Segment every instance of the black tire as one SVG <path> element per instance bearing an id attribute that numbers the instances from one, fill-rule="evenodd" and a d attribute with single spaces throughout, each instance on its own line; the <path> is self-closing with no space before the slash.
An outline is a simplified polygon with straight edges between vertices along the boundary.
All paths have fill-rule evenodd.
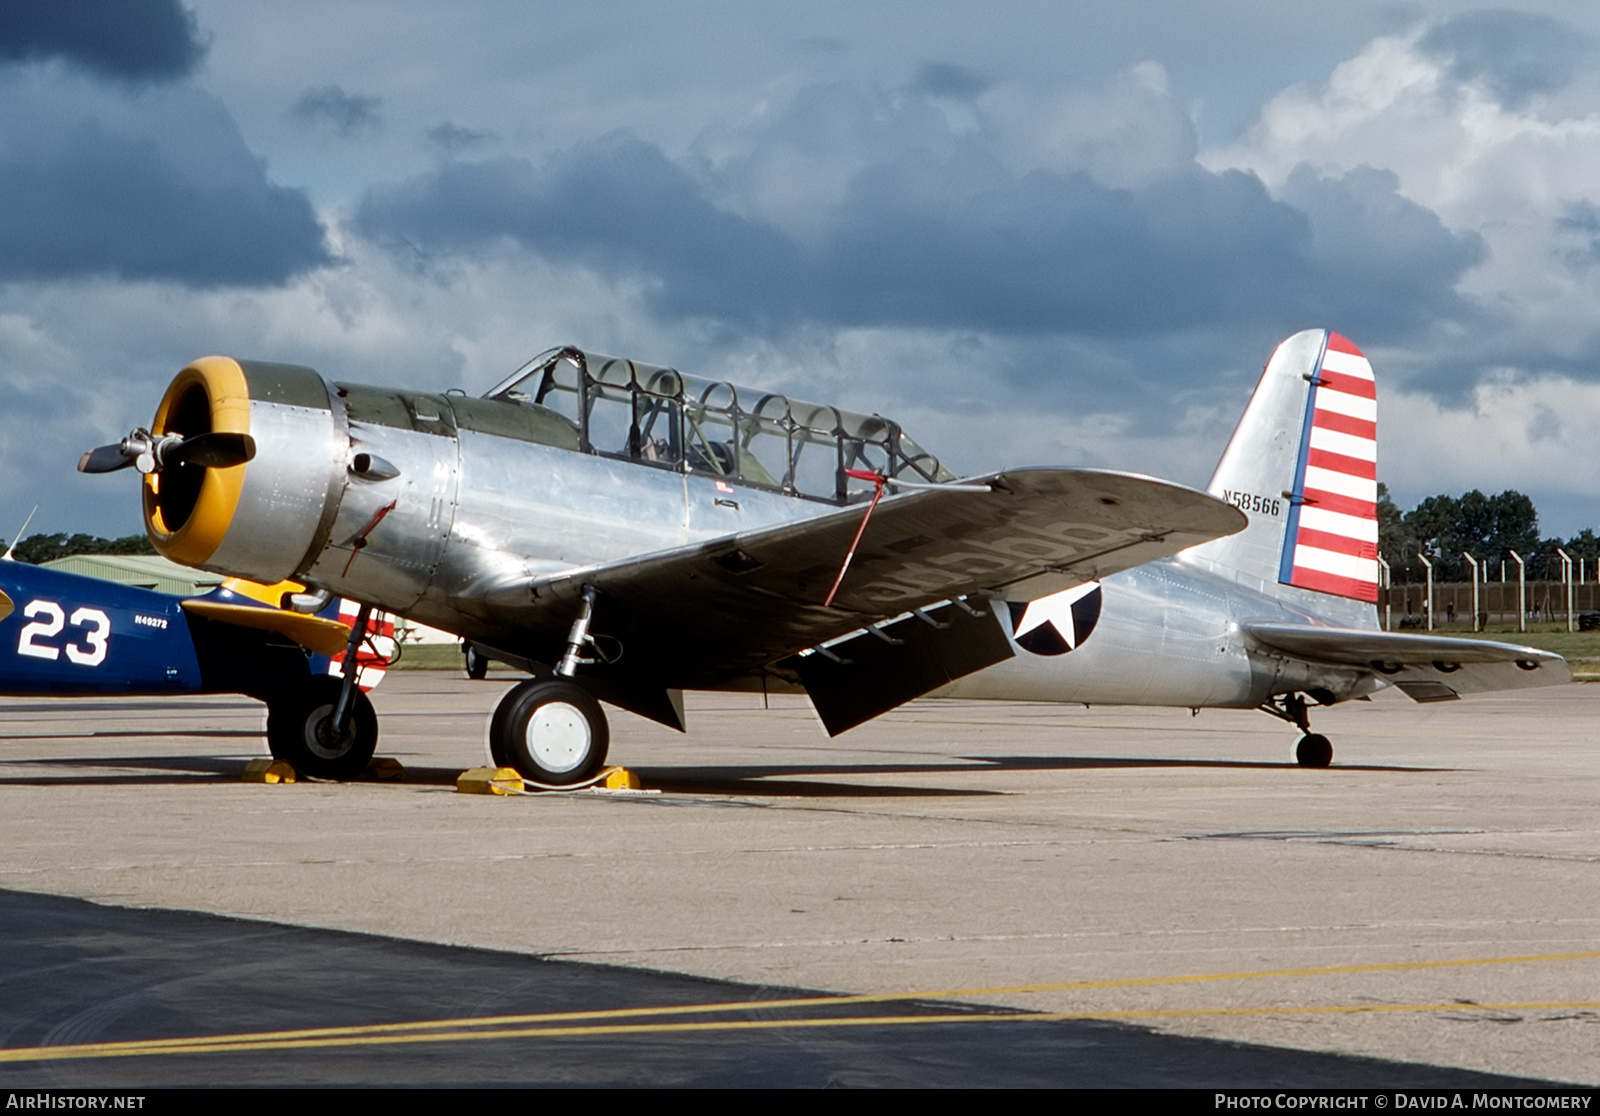
<path id="1" fill-rule="evenodd" d="M 288 763 L 305 776 L 342 781 L 361 775 L 375 753 L 378 737 L 378 719 L 369 698 L 358 689 L 353 696 L 349 723 L 344 734 L 335 740 L 328 731 L 342 684 L 338 677 L 313 677 L 306 685 L 277 695 L 268 701 L 267 742 L 273 757 Z"/>
<path id="2" fill-rule="evenodd" d="M 487 674 L 489 663 L 487 656 L 471 642 L 466 642 L 463 647 L 465 673 L 468 679 L 475 680 L 483 680 Z"/>
<path id="3" fill-rule="evenodd" d="M 511 691 L 507 691 L 496 705 L 491 715 L 489 726 L 488 740 L 489 752 L 493 765 L 497 767 L 513 767 L 511 759 L 505 749 L 506 734 L 503 726 L 510 706 L 510 697 L 516 686 Z"/>
<path id="4" fill-rule="evenodd" d="M 609 743 L 609 727 L 599 703 L 578 684 L 562 679 L 541 679 L 521 683 L 504 696 L 491 721 L 491 754 L 500 764 L 501 758 L 531 782 L 560 786 L 582 783 L 598 773 L 605 761 Z"/>
<path id="5" fill-rule="evenodd" d="M 1301 738 L 1296 747 L 1296 759 L 1300 766 L 1314 768 L 1325 768 L 1330 765 L 1333 753 L 1331 742 L 1325 736 L 1318 734 L 1307 734 Z"/>

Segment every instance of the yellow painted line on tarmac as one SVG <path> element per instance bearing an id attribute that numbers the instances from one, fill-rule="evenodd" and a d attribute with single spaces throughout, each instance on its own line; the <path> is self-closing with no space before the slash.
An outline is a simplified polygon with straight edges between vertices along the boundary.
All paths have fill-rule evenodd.
<path id="1" fill-rule="evenodd" d="M 1498 957 L 1299 968 L 873 994 L 795 998 L 495 1016 L 115 1042 L 0 1049 L 0 1064 L 12 1062 L 248 1050 L 298 1049 L 492 1039 L 792 1027 L 891 1025 L 918 1023 L 1015 1021 L 1042 1022 L 1078 1019 L 1128 1019 L 1208 1015 L 1289 1014 L 1396 1011 L 1589 1009 L 1600 1005 L 1586 1002 L 1504 1005 L 1481 1004 L 1316 1006 L 1213 1009 L 1163 1009 L 1011 1014 L 1006 1013 L 828 1018 L 820 1019 L 621 1024 L 572 1026 L 587 1021 L 730 1013 L 743 1011 L 848 1006 L 861 1004 L 1177 984 L 1599 959 L 1600 951 Z"/>
<path id="2" fill-rule="evenodd" d="M 1458 1003 L 1308 1005 L 1238 1008 L 1156 1009 L 1043 1013 L 1004 1013 L 805 1018 L 785 1020 L 734 1020 L 511 1028 L 253 1041 L 228 1041 L 228 1035 L 207 1042 L 190 1039 L 27 1048 L 4 1051 L 6 1061 L 78 1060 L 115 1057 L 263 1051 L 331 1049 L 368 1046 L 542 1038 L 688 1034 L 697 1033 L 914 1025 L 1139 1020 L 1167 1018 L 1493 1011 L 1600 1010 L 1600 1001 L 1542 1001 L 1514 1003 Z"/>

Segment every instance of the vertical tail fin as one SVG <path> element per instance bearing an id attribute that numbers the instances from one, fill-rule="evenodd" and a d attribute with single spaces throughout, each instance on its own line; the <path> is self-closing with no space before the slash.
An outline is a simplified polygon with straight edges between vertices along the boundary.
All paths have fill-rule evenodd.
<path id="1" fill-rule="evenodd" d="M 1345 338 L 1330 331 L 1316 375 L 1311 379 L 1303 444 L 1294 485 L 1279 580 L 1287 584 L 1372 603 L 1378 600 L 1376 480 L 1376 391 L 1372 368 L 1359 349 Z"/>
<path id="2" fill-rule="evenodd" d="M 1189 551 L 1191 557 L 1275 596 L 1295 600 L 1326 614 L 1331 606 L 1345 622 L 1373 623 L 1376 614 L 1370 608 L 1330 601 L 1329 597 L 1374 604 L 1378 595 L 1376 484 L 1376 391 L 1372 367 L 1354 343 L 1332 331 L 1310 330 L 1287 339 L 1275 350 L 1211 480 L 1208 491 L 1248 512 L 1252 522 L 1243 532 Z"/>

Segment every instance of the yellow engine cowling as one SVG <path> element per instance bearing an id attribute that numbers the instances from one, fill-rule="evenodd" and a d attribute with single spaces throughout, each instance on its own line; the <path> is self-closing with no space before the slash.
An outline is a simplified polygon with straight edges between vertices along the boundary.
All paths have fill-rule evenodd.
<path id="1" fill-rule="evenodd" d="M 151 430 L 154 434 L 247 433 L 255 440 L 256 456 L 246 464 L 224 468 L 184 466 L 147 474 L 143 484 L 143 515 L 148 536 L 161 554 L 178 563 L 270 583 L 292 577 L 324 542 L 336 512 L 348 443 L 326 381 L 310 368 L 213 356 L 192 362 L 172 380 L 158 408 Z"/>

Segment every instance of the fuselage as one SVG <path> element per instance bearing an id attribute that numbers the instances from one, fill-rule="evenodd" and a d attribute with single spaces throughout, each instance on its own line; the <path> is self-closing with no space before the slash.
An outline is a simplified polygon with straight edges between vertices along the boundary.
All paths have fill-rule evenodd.
<path id="1" fill-rule="evenodd" d="M 661 553 L 866 504 L 874 474 L 934 483 L 955 479 L 889 421 L 714 384 L 699 386 L 674 372 L 562 350 L 483 398 L 327 382 L 310 369 L 208 358 L 180 373 L 156 417 L 162 430 L 192 412 L 191 427 L 250 430 L 258 452 L 246 470 L 209 471 L 193 492 L 158 476 L 147 480 L 146 509 L 153 540 L 179 561 L 263 582 L 295 578 L 539 663 L 561 652 L 573 614 L 543 609 L 532 588 L 542 579 Z M 1275 693 L 1315 688 L 1340 700 L 1376 689 L 1380 682 L 1357 668 L 1307 665 L 1252 645 L 1238 625 L 1253 619 L 1353 626 L 1346 601 L 1230 575 L 1207 546 L 1105 579 L 1093 634 L 1063 654 L 1035 654 L 1024 639 L 1013 659 L 957 682 L 943 692 L 957 696 L 1194 706 L 1259 704 Z M 1017 621 L 1014 602 L 994 602 L 1002 627 Z M 703 675 L 694 685 L 723 684 Z"/>
<path id="2" fill-rule="evenodd" d="M 204 680 L 180 597 L 11 561 L 0 562 L 0 589 L 11 602 L 11 613 L 0 621 L 0 693 L 56 695 L 185 693 L 201 689 Z"/>
<path id="3" fill-rule="evenodd" d="M 18 695 L 95 696 L 100 695 L 171 695 L 189 693 L 239 693 L 260 697 L 302 684 L 314 674 L 328 673 L 331 659 L 310 652 L 269 630 L 248 628 L 190 613 L 180 596 L 14 561 L 0 561 L 0 693 Z M 225 587 L 208 594 L 205 601 L 221 605 L 250 604 L 250 600 Z"/>
<path id="4" fill-rule="evenodd" d="M 1191 707 L 1257 707 L 1274 695 L 1296 690 L 1324 690 L 1341 700 L 1366 695 L 1384 685 L 1369 672 L 1333 664 L 1317 665 L 1279 655 L 1251 643 L 1240 625 L 1253 620 L 1325 625 L 1349 622 L 1347 617 L 1328 617 L 1208 569 L 1187 553 L 1112 575 L 1099 584 L 1100 599 L 1093 627 L 1068 650 L 1039 655 L 1018 644 L 1016 657 L 958 680 L 934 694 L 940 697 Z"/>
<path id="5" fill-rule="evenodd" d="M 829 514 L 869 497 L 874 487 L 851 471 L 927 484 L 955 479 L 890 421 L 682 377 L 671 371 L 563 349 L 484 398 L 327 382 L 311 369 L 207 357 L 179 373 L 157 413 L 156 430 L 249 432 L 256 452 L 247 467 L 152 473 L 144 490 L 147 527 L 159 550 L 180 562 L 267 583 L 293 578 L 507 651 L 539 658 L 572 622 L 570 612 L 551 618 L 528 589 L 538 579 Z"/>

